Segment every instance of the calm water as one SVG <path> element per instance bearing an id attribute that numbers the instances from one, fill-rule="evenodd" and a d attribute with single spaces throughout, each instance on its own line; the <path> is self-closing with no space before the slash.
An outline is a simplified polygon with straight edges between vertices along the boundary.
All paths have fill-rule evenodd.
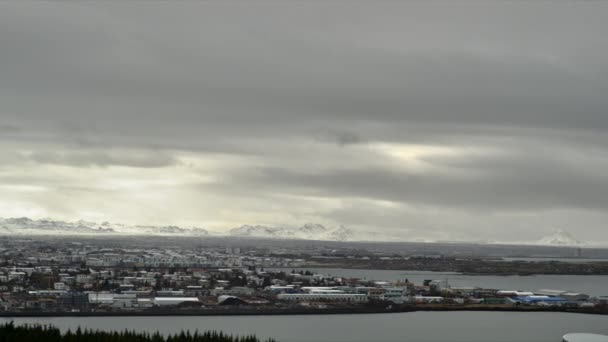
<path id="1" fill-rule="evenodd" d="M 608 295 L 608 276 L 550 275 L 520 276 L 487 276 L 465 275 L 453 273 L 389 270 L 376 270 L 329 268 L 303 268 L 313 272 L 327 275 L 393 281 L 407 279 L 420 285 L 425 279 L 441 280 L 446 278 L 451 286 L 474 286 L 486 288 L 509 290 L 524 290 L 533 291 L 541 289 L 560 289 L 588 294 L 593 296 Z M 281 269 L 286 272 L 291 272 L 291 269 Z"/>
<path id="2" fill-rule="evenodd" d="M 15 319 L 16 323 L 33 323 L 52 324 L 64 330 L 73 329 L 79 326 L 102 330 L 131 329 L 142 331 L 160 331 L 164 333 L 174 333 L 183 330 L 196 330 L 214 329 L 236 334 L 245 334 L 254 333 L 261 337 L 274 337 L 280 342 L 476 342 L 559 342 L 564 334 L 572 332 L 588 332 L 608 334 L 608 316 L 556 313 L 459 312 L 415 312 L 411 313 L 344 315 L 293 316 L 193 317 L 124 317 Z"/>
<path id="3" fill-rule="evenodd" d="M 549 257 L 545 258 L 539 257 L 504 257 L 501 261 L 523 261 L 542 262 L 555 261 L 569 263 L 580 263 L 601 262 L 608 262 L 608 259 L 604 258 L 553 258 Z"/>

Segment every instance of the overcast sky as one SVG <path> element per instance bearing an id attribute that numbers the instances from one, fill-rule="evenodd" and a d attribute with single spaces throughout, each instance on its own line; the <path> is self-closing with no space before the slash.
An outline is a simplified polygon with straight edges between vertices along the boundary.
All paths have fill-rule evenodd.
<path id="1" fill-rule="evenodd" d="M 580 240 L 608 242 L 608 1 L 428 2 L 329 1 L 265 2 L 6 2 L 0 3 L 0 217 L 30 217 L 149 224 L 194 225 L 218 231 L 245 224 L 294 225 L 313 222 L 418 239 L 533 241 L 560 228 L 571 232 Z"/>

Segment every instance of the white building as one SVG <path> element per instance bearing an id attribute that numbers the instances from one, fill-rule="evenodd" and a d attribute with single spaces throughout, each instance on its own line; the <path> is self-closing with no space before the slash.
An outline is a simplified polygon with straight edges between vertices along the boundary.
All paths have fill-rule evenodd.
<path id="1" fill-rule="evenodd" d="M 443 297 L 431 296 L 415 296 L 414 299 L 416 303 L 441 303 L 444 299 Z"/>
<path id="2" fill-rule="evenodd" d="M 137 299 L 135 294 L 115 294 L 114 297 L 112 305 L 117 308 L 131 308 L 137 305 Z"/>
<path id="3" fill-rule="evenodd" d="M 381 300 L 389 301 L 395 303 L 401 304 L 405 302 L 407 299 L 407 288 L 401 287 L 393 287 L 389 288 L 385 288 L 383 293 L 380 297 Z"/>
<path id="4" fill-rule="evenodd" d="M 9 271 L 8 277 L 9 281 L 12 280 L 20 280 L 24 278 L 25 278 L 26 273 L 25 272 L 21 272 L 11 271 L 10 273 Z"/>
<path id="5" fill-rule="evenodd" d="M 294 286 L 292 285 L 281 286 L 277 285 L 272 285 L 268 287 L 267 286 L 266 290 L 274 293 L 278 293 L 293 292 L 294 290 Z"/>
<path id="6" fill-rule="evenodd" d="M 496 295 L 500 297 L 523 297 L 530 296 L 534 295 L 534 293 L 526 291 L 508 290 L 499 290 L 501 291 L 497 291 Z"/>
<path id="7" fill-rule="evenodd" d="M 75 279 L 76 283 L 81 284 L 86 284 L 91 282 L 91 276 L 87 274 L 77 274 Z"/>
<path id="8" fill-rule="evenodd" d="M 88 295 L 88 299 L 89 303 L 94 304 L 113 304 L 114 300 L 114 294 L 110 293 L 103 293 L 95 292 L 93 293 L 89 293 Z"/>
<path id="9" fill-rule="evenodd" d="M 336 287 L 316 287 L 310 286 L 308 287 L 302 287 L 301 290 L 305 292 L 310 293 L 314 291 L 316 292 L 328 290 L 336 290 Z"/>
<path id="10" fill-rule="evenodd" d="M 542 289 L 537 291 L 533 294 L 538 295 L 555 297 L 561 297 L 561 295 L 568 292 L 568 291 L 563 290 L 547 289 Z"/>
<path id="11" fill-rule="evenodd" d="M 193 303 L 200 303 L 199 299 L 196 297 L 155 297 L 153 303 L 154 301 L 154 305 L 160 306 L 164 306 L 179 305 L 179 304 L 188 302 Z"/>
<path id="12" fill-rule="evenodd" d="M 153 300 L 149 298 L 137 298 L 137 306 L 140 308 L 149 308 L 153 306 Z"/>

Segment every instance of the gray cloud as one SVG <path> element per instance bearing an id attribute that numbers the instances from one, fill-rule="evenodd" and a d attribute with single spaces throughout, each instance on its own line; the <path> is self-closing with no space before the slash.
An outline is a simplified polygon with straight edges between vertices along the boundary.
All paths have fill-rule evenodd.
<path id="1" fill-rule="evenodd" d="M 0 133 L 9 134 L 9 133 L 20 132 L 21 130 L 21 128 L 17 126 L 9 124 L 0 124 Z"/>
<path id="2" fill-rule="evenodd" d="M 0 3 L 0 150 L 0 181 L 10 190 L 12 199 L 45 214 L 71 218 L 103 206 L 109 216 L 120 212 L 102 200 L 121 200 L 161 185 L 175 206 L 170 209 L 144 198 L 141 205 L 156 206 L 167 216 L 187 217 L 188 223 L 208 222 L 222 227 L 257 218 L 266 222 L 289 220 L 317 220 L 371 227 L 374 223 L 361 215 L 364 211 L 379 222 L 375 228 L 441 236 L 447 231 L 456 236 L 477 235 L 481 230 L 492 236 L 537 212 L 535 224 L 549 226 L 563 222 L 569 227 L 608 241 L 597 216 L 607 208 L 603 197 L 608 183 L 603 171 L 608 161 L 608 45 L 604 44 L 608 4 L 598 2 L 570 4 L 486 2 L 461 4 L 385 3 L 155 3 L 16 3 Z M 49 190 L 61 188 L 100 193 L 99 201 L 84 196 L 58 208 Z M 427 151 L 397 160 L 374 149 L 384 145 Z M 160 220 L 134 200 L 127 220 Z M 0 204 L 3 212 L 21 212 L 13 204 Z M 477 215 L 496 225 L 493 229 L 467 215 Z M 581 225 L 563 219 L 563 211 L 580 219 Z M 488 213 L 506 214 L 512 221 L 488 217 Z M 20 188 L 1 179 L 21 178 Z M 88 184 L 78 177 L 81 173 L 96 180 Z M 204 211 L 185 204 L 201 201 Z M 432 153 L 433 148 L 442 148 L 455 153 Z M 391 210 L 373 203 L 392 202 Z M 427 213 L 416 217 L 412 205 Z M 49 174 L 39 174 L 40 166 L 50 169 Z M 134 170 L 118 170 L 123 165 Z"/>
<path id="3" fill-rule="evenodd" d="M 338 162 L 334 168 L 327 170 L 308 168 L 289 168 L 284 166 L 262 167 L 246 170 L 237 169 L 220 187 L 237 187 L 251 191 L 290 192 L 319 197 L 356 198 L 393 201 L 399 203 L 458 208 L 475 211 L 493 211 L 563 209 L 573 208 L 577 209 L 606 210 L 608 205 L 603 199 L 608 188 L 608 177 L 603 171 L 608 165 L 608 155 L 580 157 L 572 155 L 557 159 L 537 154 L 518 153 L 493 156 L 467 156 L 459 158 L 444 157 L 426 158 L 434 168 L 428 171 L 408 170 L 397 165 L 385 164 L 372 164 L 365 161 L 375 156 L 363 154 L 357 167 L 344 167 Z M 264 186 L 261 190 L 259 184 Z"/>

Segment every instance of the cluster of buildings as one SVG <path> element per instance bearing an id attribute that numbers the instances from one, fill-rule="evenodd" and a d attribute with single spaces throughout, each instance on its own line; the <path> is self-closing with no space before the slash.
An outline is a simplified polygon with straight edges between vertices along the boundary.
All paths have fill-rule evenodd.
<path id="1" fill-rule="evenodd" d="M 26 267 L 12 266 L 0 266 L 0 311 L 11 312 L 44 311 L 53 312 L 132 311 L 170 309 L 212 309 L 227 306 L 251 306 L 266 308 L 287 308 L 296 306 L 317 307 L 376 305 L 454 305 L 501 305 L 510 306 L 525 305 L 591 307 L 598 305 L 607 305 L 608 297 L 591 298 L 585 294 L 557 290 L 519 291 L 450 286 L 447 281 L 428 280 L 418 285 L 406 280 L 394 282 L 327 276 L 305 272 L 287 272 L 275 269 L 270 271 L 254 267 L 210 268 L 151 268 L 143 269 L 124 267 L 68 267 L 59 265 Z"/>
<path id="2" fill-rule="evenodd" d="M 36 242 L 20 243 L 10 240 L 10 246 L 0 244 L 0 312 L 87 312 L 196 309 L 207 310 L 229 307 L 279 308 L 408 305 L 496 305 L 513 306 L 524 305 L 589 307 L 607 304 L 608 297 L 591 298 L 585 294 L 559 290 L 518 291 L 505 289 L 486 289 L 475 287 L 456 287 L 443 280 L 426 280 L 419 285 L 405 279 L 396 282 L 329 276 L 294 270 L 301 265 L 302 259 L 234 247 L 220 246 L 188 249 L 168 248 L 120 248 L 101 245 L 71 242 L 48 244 L 40 244 Z"/>
<path id="3" fill-rule="evenodd" d="M 561 290 L 543 289 L 535 291 L 523 291 L 488 289 L 484 289 L 477 287 L 452 287 L 444 280 L 426 280 L 421 286 L 406 281 L 394 283 L 382 281 L 375 281 L 367 286 L 357 286 L 357 284 L 349 286 L 319 287 L 297 287 L 293 285 L 279 286 L 271 286 L 268 290 L 277 294 L 276 299 L 284 301 L 304 303 L 313 302 L 342 302 L 351 303 L 374 302 L 388 302 L 396 304 L 483 304 L 559 306 L 590 307 L 607 304 L 608 297 L 595 297 L 591 299 L 589 295 Z"/>
<path id="4" fill-rule="evenodd" d="M 290 258 L 280 254 L 286 252 L 280 248 L 258 248 L 254 246 L 246 247 L 220 245 L 214 246 L 188 246 L 178 245 L 163 247 L 158 247 L 156 243 L 137 245 L 120 241 L 115 244 L 94 240 L 87 242 L 81 242 L 70 240 L 55 240 L 49 241 L 29 239 L 12 239 L 0 237 L 0 263 L 19 266 L 64 265 L 71 265 L 94 268 L 107 267 L 152 267 L 156 268 L 167 267 L 194 267 L 215 268 L 256 266 L 257 267 L 301 267 L 304 263 L 304 259 Z M 125 247 L 130 245 L 134 247 Z"/>

